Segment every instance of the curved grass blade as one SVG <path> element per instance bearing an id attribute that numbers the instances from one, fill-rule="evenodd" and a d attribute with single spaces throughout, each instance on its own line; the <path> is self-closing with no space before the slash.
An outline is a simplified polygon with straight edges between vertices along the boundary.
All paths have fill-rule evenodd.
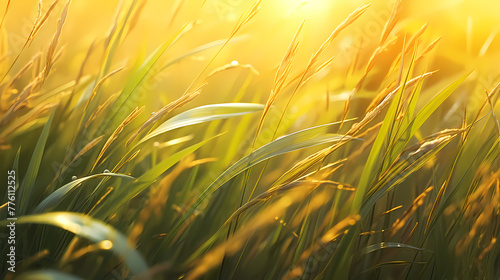
<path id="1" fill-rule="evenodd" d="M 433 112 L 437 110 L 441 105 L 463 82 L 471 73 L 468 73 L 453 83 L 438 94 L 420 110 L 417 114 L 415 118 L 409 126 L 410 131 L 410 135 L 414 135 L 423 123 L 431 116 Z"/>
<path id="2" fill-rule="evenodd" d="M 141 176 L 132 182 L 130 186 L 125 186 L 124 191 L 116 193 L 110 197 L 108 202 L 96 209 L 95 213 L 90 213 L 95 217 L 102 219 L 115 212 L 120 207 L 135 196 L 153 184 L 158 177 L 167 170 L 186 156 L 194 152 L 206 143 L 219 135 L 216 136 L 186 148 L 174 154 L 150 169 Z"/>
<path id="3" fill-rule="evenodd" d="M 40 270 L 38 271 L 34 271 L 21 274 L 18 278 L 17 276 L 16 279 L 23 280 L 83 280 L 83 278 L 68 274 L 59 271 L 53 270 Z"/>
<path id="4" fill-rule="evenodd" d="M 373 244 L 365 248 L 362 252 L 362 254 L 369 254 L 374 252 L 380 250 L 388 248 L 406 248 L 421 251 L 425 250 L 423 248 L 419 248 L 408 244 L 393 242 L 382 242 L 377 244 Z"/>
<path id="5" fill-rule="evenodd" d="M 26 224 L 30 223 L 39 224 L 50 225 L 58 227 L 73 233 L 78 236 L 85 238 L 97 243 L 103 241 L 109 241 L 109 249 L 121 257 L 127 265 L 132 274 L 138 275 L 146 272 L 148 267 L 143 257 L 135 250 L 128 245 L 126 236 L 116 230 L 112 227 L 98 220 L 94 219 L 87 215 L 69 212 L 53 212 L 41 214 L 22 216 L 16 222 L 19 224 Z M 3 224 L 7 223 L 4 220 Z"/>
<path id="6" fill-rule="evenodd" d="M 302 130 L 279 138 L 257 149 L 239 160 L 225 171 L 213 182 L 203 192 L 178 221 L 174 226 L 166 240 L 167 244 L 169 242 L 168 238 L 171 238 L 202 202 L 223 185 L 231 179 L 246 170 L 265 160 L 290 152 L 318 145 L 342 140 L 350 137 L 337 134 L 324 134 L 332 123 Z"/>
<path id="7" fill-rule="evenodd" d="M 186 111 L 175 116 L 166 121 L 153 131 L 145 136 L 139 143 L 142 143 L 154 137 L 172 130 L 179 128 L 201 123 L 215 120 L 224 119 L 251 113 L 262 110 L 264 106 L 260 104 L 248 103 L 223 103 L 219 104 L 207 105 L 199 107 Z"/>
<path id="8" fill-rule="evenodd" d="M 160 72 L 165 70 L 169 67 L 185 59 L 186 58 L 196 54 L 215 47 L 224 45 L 224 43 L 228 40 L 226 39 L 223 39 L 219 40 L 213 41 L 192 49 L 186 53 L 183 54 L 178 57 L 175 58 L 166 62 L 160 70 Z M 233 43 L 243 41 L 248 36 L 240 36 L 236 37 L 233 37 L 229 43 Z"/>
<path id="9" fill-rule="evenodd" d="M 78 179 L 66 184 L 53 192 L 40 203 L 33 211 L 33 213 L 40 213 L 50 211 L 50 209 L 58 205 L 62 201 L 64 196 L 66 195 L 72 190 L 83 183 L 83 182 L 94 178 L 106 176 L 118 177 L 128 179 L 134 179 L 136 178 L 126 175 L 122 174 L 110 173 L 99 173 L 101 174 L 96 174 Z"/>
<path id="10" fill-rule="evenodd" d="M 378 201 L 389 191 L 404 181 L 407 177 L 420 169 L 428 161 L 456 137 L 458 134 L 455 135 L 438 138 L 432 141 L 426 143 L 432 143 L 426 147 L 425 142 L 418 151 L 409 155 L 406 159 L 398 163 L 385 174 L 372 189 L 369 190 L 366 195 L 365 201 L 360 209 L 360 213 L 364 218 L 375 204 Z"/>
<path id="11" fill-rule="evenodd" d="M 413 120 L 408 124 L 400 129 L 399 133 L 397 134 L 396 141 L 393 146 L 391 150 L 394 150 L 393 154 L 397 155 L 396 151 L 401 152 L 410 139 L 418 130 L 424 123 L 442 104 L 463 82 L 470 74 L 470 72 L 464 76 L 447 87 L 439 93 L 419 111 Z M 411 112 L 409 116 L 413 115 L 413 112 Z M 415 105 L 413 103 L 413 111 Z"/>

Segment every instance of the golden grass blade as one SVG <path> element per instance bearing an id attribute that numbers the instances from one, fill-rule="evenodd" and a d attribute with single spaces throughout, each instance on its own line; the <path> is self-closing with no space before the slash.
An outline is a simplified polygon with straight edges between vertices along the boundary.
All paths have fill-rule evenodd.
<path id="1" fill-rule="evenodd" d="M 122 158 L 122 159 L 119 164 L 118 164 L 113 168 L 113 172 L 118 172 L 123 166 L 129 162 L 130 162 L 139 154 L 141 150 L 139 149 L 130 156 L 131 157 L 125 158 L 126 157 Z"/>
<path id="2" fill-rule="evenodd" d="M 64 24 L 65 23 L 69 7 L 70 1 L 68 0 L 65 4 L 60 17 L 57 22 L 57 27 L 56 32 L 53 37 L 48 50 L 46 60 L 45 70 L 43 75 L 45 79 L 47 77 L 53 64 L 56 55 L 56 48 L 59 41 Z M 58 1 L 54 2 L 55 3 Z"/>
<path id="3" fill-rule="evenodd" d="M 20 93 L 16 98 L 14 102 L 3 116 L 0 121 L 0 125 L 4 125 L 13 118 L 15 117 L 14 114 L 19 110 L 23 108 L 27 105 L 30 95 L 35 94 L 42 85 L 43 81 L 41 76 L 37 76 L 37 78 L 31 81 Z"/>
<path id="4" fill-rule="evenodd" d="M 414 34 L 409 40 L 407 44 L 406 50 L 405 54 L 409 54 L 410 51 L 415 47 L 417 43 L 420 39 L 426 30 L 428 26 L 428 23 L 425 23 L 421 28 L 421 29 Z M 397 61 L 398 61 L 399 64 L 399 59 L 401 59 L 401 56 L 399 56 Z"/>
<path id="5" fill-rule="evenodd" d="M 326 180 L 319 180 L 309 179 L 307 180 L 298 180 L 278 186 L 273 187 L 257 196 L 238 208 L 237 210 L 233 212 L 229 218 L 225 221 L 224 225 L 228 225 L 235 219 L 253 206 L 260 202 L 264 202 L 269 200 L 273 197 L 287 192 L 299 188 L 304 191 L 309 188 L 315 189 L 321 185 L 328 185 L 333 187 L 339 190 L 354 192 L 356 188 L 348 184 Z"/>
<path id="6" fill-rule="evenodd" d="M 252 73 L 253 73 L 256 75 L 260 75 L 259 71 L 256 69 L 250 64 L 241 64 L 237 61 L 232 61 L 232 62 L 219 67 L 215 69 L 210 73 L 207 75 L 207 79 L 221 72 L 239 67 L 242 68 L 250 69 Z"/>
<path id="7" fill-rule="evenodd" d="M 61 167 L 57 173 L 51 184 L 54 183 L 57 178 L 62 174 L 75 162 L 82 156 L 90 150 L 95 146 L 103 140 L 104 135 L 101 135 L 90 142 L 83 147 L 74 157 L 69 164 L 61 166 Z"/>
<path id="8" fill-rule="evenodd" d="M 196 265 L 186 277 L 189 280 L 197 279 L 206 274 L 210 270 L 221 263 L 225 256 L 229 256 L 233 255 L 244 245 L 244 241 L 246 240 L 257 231 L 265 226 L 275 222 L 274 217 L 282 215 L 283 211 L 294 202 L 298 201 L 301 196 L 298 191 L 280 199 L 272 204 L 264 211 L 263 211 L 254 217 L 242 228 L 224 242 L 211 250 L 196 263 Z"/>
<path id="9" fill-rule="evenodd" d="M 91 171 L 95 168 L 106 151 L 113 142 L 113 141 L 117 139 L 119 134 L 122 132 L 126 125 L 127 125 L 131 122 L 143 111 L 145 107 L 143 106 L 140 108 L 136 107 L 124 120 L 115 130 L 112 134 L 108 139 L 101 150 L 101 151 L 96 159 L 92 168 Z"/>
<path id="10" fill-rule="evenodd" d="M 401 0 L 396 0 L 395 2 L 389 18 L 385 25 L 383 30 L 382 33 L 379 44 L 382 45 L 384 44 L 390 33 L 391 33 L 395 26 L 398 22 L 400 18 L 399 13 L 399 6 L 401 2 Z"/>
<path id="11" fill-rule="evenodd" d="M 224 43 L 210 60 L 207 64 L 192 82 L 186 89 L 185 93 L 189 92 L 194 85 L 213 62 L 218 56 L 225 47 L 232 39 L 243 26 L 247 23 L 257 14 L 261 7 L 262 0 L 257 0 L 254 4 L 250 9 L 247 14 L 240 19 L 232 31 L 230 35 Z"/>
<path id="12" fill-rule="evenodd" d="M 35 21 L 35 24 L 29 36 L 27 41 L 27 45 L 30 45 L 36 35 L 40 29 L 47 20 L 52 12 L 56 6 L 59 0 L 57 0 L 53 1 L 46 12 L 43 16 L 41 16 L 41 12 L 43 3 L 42 0 L 40 0 L 39 3 L 38 15 Z"/>
<path id="13" fill-rule="evenodd" d="M 399 85 L 398 87 L 393 90 L 388 94 L 386 96 L 375 108 L 367 112 L 364 117 L 361 121 L 353 125 L 347 134 L 351 135 L 355 135 L 357 133 L 372 120 L 388 105 L 395 95 L 403 85 Z M 418 77 L 416 77 L 408 81 L 404 86 L 408 88 L 414 85 L 421 80 L 426 79 L 438 71 L 434 71 L 432 72 L 428 72 Z"/>
<path id="14" fill-rule="evenodd" d="M 420 62 L 425 56 L 427 54 L 435 48 L 435 47 L 439 42 L 441 38 L 442 37 L 438 37 L 438 38 L 429 44 L 424 50 L 421 55 L 417 58 L 416 63 Z"/>
<path id="15" fill-rule="evenodd" d="M 173 170 L 166 176 L 153 188 L 150 191 L 148 204 L 143 208 L 138 219 L 131 232 L 128 239 L 131 244 L 137 244 L 140 237 L 151 216 L 152 215 L 161 216 L 161 210 L 165 207 L 169 197 L 170 189 L 176 178 L 183 172 L 197 165 L 213 161 L 216 159 L 194 160 L 194 155 L 190 154 L 179 162 Z"/>
<path id="16" fill-rule="evenodd" d="M 206 84 L 204 84 L 192 93 L 182 95 L 181 97 L 174 101 L 161 108 L 158 112 L 155 113 L 129 138 L 126 144 L 128 146 L 138 135 L 141 132 L 145 129 L 150 125 L 160 120 L 164 116 L 176 109 L 181 107 L 188 103 L 200 94 L 202 89 Z"/>
<path id="17" fill-rule="evenodd" d="M 125 66 L 122 66 L 112 71 L 106 75 L 97 83 L 93 89 L 91 94 L 89 98 L 86 103 L 85 107 L 84 108 L 84 112 L 86 111 L 90 103 L 96 95 L 99 89 L 106 80 L 116 74 L 125 69 Z"/>
<path id="18" fill-rule="evenodd" d="M 350 25 L 356 20 L 363 14 L 364 14 L 371 4 L 363 4 L 357 8 L 349 15 L 347 17 L 344 21 L 340 23 L 330 35 L 323 43 L 320 47 L 313 55 L 310 60 L 309 64 L 305 72 L 317 61 L 319 57 L 328 47 L 333 41 L 340 33 L 342 31 Z"/>
<path id="19" fill-rule="evenodd" d="M 3 24 L 4 21 L 9 9 L 10 3 L 12 1 L 8 0 L 7 1 L 7 2 L 6 6 L 5 11 L 0 22 L 0 29 L 2 28 Z"/>
<path id="20" fill-rule="evenodd" d="M 365 80 L 370 72 L 376 64 L 377 58 L 378 58 L 392 46 L 397 42 L 398 38 L 397 36 L 393 36 L 390 40 L 386 41 L 384 39 L 384 44 L 379 46 L 373 53 L 369 60 L 365 69 L 365 73 L 364 74 L 359 81 L 356 87 L 356 91 L 360 90 Z"/>
<path id="21" fill-rule="evenodd" d="M 129 21 L 127 32 L 125 37 L 130 34 L 130 33 L 136 26 L 138 22 L 142 12 L 147 2 L 147 0 L 143 0 L 136 9 L 135 9 L 131 19 L 130 18 L 130 23 Z"/>
<path id="22" fill-rule="evenodd" d="M 293 61 L 298 49 L 298 37 L 302 29 L 305 22 L 305 18 L 299 26 L 293 37 L 283 58 L 279 66 L 274 79 L 273 87 L 266 102 L 263 112 L 259 121 L 254 139 L 254 146 L 258 135 L 261 129 L 266 115 L 278 95 L 283 88 L 286 80 L 291 70 Z"/>
<path id="23" fill-rule="evenodd" d="M 119 22 L 121 12 L 124 4 L 124 0 L 120 0 L 115 11 L 115 13 L 113 17 L 112 23 L 108 30 L 104 39 L 104 49 L 107 51 L 109 47 L 111 41 L 115 33 L 118 26 L 118 20 Z"/>
<path id="24" fill-rule="evenodd" d="M 343 30 L 353 23 L 357 19 L 369 8 L 370 4 L 364 4 L 360 6 L 349 15 L 347 17 L 344 21 L 340 23 L 330 35 L 322 44 L 318 50 L 313 54 L 308 63 L 305 69 L 300 77 L 300 79 L 288 100 L 286 104 L 282 114 L 278 122 L 273 138 L 275 137 L 278 130 L 282 122 L 284 116 L 287 110 L 290 105 L 293 98 L 298 91 L 298 90 L 311 78 L 307 76 L 311 71 L 321 55 L 339 34 Z M 318 68 L 312 71 L 312 75 L 316 74 L 320 70 Z M 332 58 L 328 61 L 330 61 L 334 58 Z"/>
<path id="25" fill-rule="evenodd" d="M 127 264 L 132 273 L 136 275 L 144 273 L 148 268 L 147 264 L 142 256 L 134 249 L 130 247 L 127 243 L 126 237 L 112 227 L 87 215 L 78 213 L 64 212 L 52 212 L 43 214 L 23 216 L 18 219 L 15 223 L 22 224 L 29 224 L 29 223 L 50 225 L 58 227 L 94 242 L 107 241 L 107 250 L 111 250 L 122 258 Z"/>
<path id="26" fill-rule="evenodd" d="M 400 217 L 393 223 L 391 231 L 391 237 L 393 237 L 399 230 L 403 228 L 403 226 L 407 224 L 408 221 L 416 210 L 421 206 L 423 205 L 424 198 L 433 190 L 432 186 L 428 188 L 416 198 L 414 200 L 410 208 L 409 208 L 405 211 L 401 217 Z"/>
<path id="27" fill-rule="evenodd" d="M 32 37 L 36 34 L 35 30 L 36 30 L 38 26 L 38 30 L 44 22 L 41 22 L 41 24 L 39 24 L 41 18 L 42 4 L 43 6 L 42 0 L 39 0 L 38 6 L 37 15 L 35 19 L 34 25 L 29 34 L 24 44 L 9 67 L 0 81 L 0 85 L 2 83 L 14 66 L 18 60 L 21 54 L 24 50 L 30 43 L 33 38 Z M 51 12 L 58 0 L 55 0 L 49 8 L 47 12 L 47 14 Z"/>
<path id="28" fill-rule="evenodd" d="M 317 261 L 313 258 L 319 255 L 318 252 L 337 240 L 340 235 L 357 222 L 358 222 L 360 218 L 359 215 L 352 215 L 345 218 L 339 222 L 320 237 L 318 241 L 308 248 L 309 249 L 304 250 L 297 262 L 300 265 L 297 265 L 283 278 L 288 280 L 293 279 L 300 277 L 306 273 L 307 265 L 311 262 Z"/>
<path id="29" fill-rule="evenodd" d="M 13 121 L 8 123 L 4 129 L 0 133 L 0 139 L 4 139 L 8 137 L 10 138 L 14 137 L 21 128 L 40 119 L 44 118 L 51 109 L 60 104 L 56 102 L 52 103 L 48 102 L 49 103 L 44 103 L 34 108 L 22 116 L 14 119 Z"/>
<path id="30" fill-rule="evenodd" d="M 31 58 L 29 62 L 27 63 L 12 77 L 10 82 L 8 88 L 12 88 L 16 82 L 22 78 L 20 77 L 34 65 L 36 61 L 40 59 L 42 54 L 43 53 L 39 52 Z"/>

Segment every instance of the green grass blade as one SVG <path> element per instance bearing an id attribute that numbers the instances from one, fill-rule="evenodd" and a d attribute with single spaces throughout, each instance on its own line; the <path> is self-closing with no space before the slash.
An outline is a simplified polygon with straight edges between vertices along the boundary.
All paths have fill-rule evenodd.
<path id="1" fill-rule="evenodd" d="M 394 138 L 393 144 L 388 149 L 388 154 L 384 160 L 383 170 L 387 170 L 392 163 L 403 150 L 413 135 L 409 133 L 411 132 L 407 128 L 409 127 L 413 119 L 417 103 L 422 87 L 423 83 L 423 79 L 420 79 L 413 92 L 410 98 L 407 109 L 402 119 L 399 123 L 398 129 Z"/>
<path id="2" fill-rule="evenodd" d="M 407 82 L 413 66 L 414 56 L 410 64 L 410 68 L 403 83 L 394 97 L 384 119 L 381 127 L 374 142 L 362 173 L 355 195 L 352 205 L 351 212 L 354 213 L 360 209 L 362 203 L 366 192 L 370 185 L 380 172 L 380 158 L 385 152 L 384 146 L 391 142 L 391 135 L 395 126 L 396 117 L 399 110 L 401 100 L 406 88 L 405 86 Z"/>
<path id="3" fill-rule="evenodd" d="M 111 113 L 114 119 L 120 119 L 117 115 L 132 95 L 136 90 L 148 76 L 153 67 L 157 62 L 165 51 L 181 36 L 187 31 L 191 28 L 192 24 L 185 24 L 176 34 L 166 41 L 155 50 L 144 62 L 139 68 L 136 73 L 131 76 L 122 92 L 114 104 L 114 108 Z"/>
<path id="4" fill-rule="evenodd" d="M 121 191 L 116 193 L 110 197 L 108 201 L 100 207 L 96 208 L 96 211 L 89 214 L 100 219 L 104 219 L 109 215 L 114 212 L 124 204 L 138 194 L 154 183 L 156 179 L 163 173 L 186 156 L 194 152 L 209 141 L 218 136 L 218 135 L 210 139 L 205 140 L 182 150 L 170 156 L 166 159 L 150 169 L 138 178 L 132 182 L 129 186 L 125 186 Z"/>
<path id="5" fill-rule="evenodd" d="M 21 147 L 20 146 L 16 154 L 13 165 L 12 169 L 17 173 L 15 174 L 19 174 L 19 159 L 21 151 Z M 19 180 L 16 180 L 16 184 L 15 189 L 17 191 L 19 187 Z"/>
<path id="6" fill-rule="evenodd" d="M 58 271 L 49 269 L 49 270 L 32 271 L 30 272 L 24 273 L 17 277 L 16 278 L 16 279 L 23 280 L 83 280 L 83 278 L 68 274 Z"/>
<path id="7" fill-rule="evenodd" d="M 33 213 L 41 213 L 49 211 L 54 207 L 61 203 L 65 196 L 72 190 L 86 181 L 94 178 L 107 176 L 118 177 L 128 179 L 134 179 L 136 178 L 126 175 L 122 174 L 110 173 L 103 173 L 99 174 L 96 174 L 89 176 L 77 179 L 71 182 L 66 184 L 53 192 L 47 197 L 39 204 L 37 206 L 33 211 Z"/>
<path id="8" fill-rule="evenodd" d="M 428 151 L 421 155 L 411 156 L 395 165 L 384 177 L 380 179 L 376 185 L 366 194 L 366 202 L 364 202 L 360 211 L 362 216 L 367 215 L 370 210 L 375 204 L 378 201 L 389 191 L 401 183 L 410 175 L 414 173 L 424 166 L 425 163 L 433 157 L 451 141 L 455 137 L 450 137 L 450 138 L 443 140 L 435 146 L 432 150 Z"/>
<path id="9" fill-rule="evenodd" d="M 163 123 L 153 131 L 145 136 L 139 143 L 142 143 L 150 139 L 159 135 L 175 129 L 201 123 L 215 120 L 224 119 L 251 113 L 262 110 L 264 106 L 260 104 L 248 103 L 224 103 L 220 104 L 206 105 L 189 110 L 179 114 L 171 118 Z"/>
<path id="10" fill-rule="evenodd" d="M 125 34 L 125 27 L 131 15 L 137 4 L 138 0 L 133 0 L 130 5 L 125 15 L 121 21 L 112 29 L 113 33 L 108 35 L 112 36 L 106 50 L 105 59 L 100 72 L 101 75 L 104 75 L 104 73 L 108 72 L 114 57 L 119 46 Z M 96 80 L 100 80 L 101 76 Z"/>
<path id="11" fill-rule="evenodd" d="M 73 233 L 78 236 L 88 239 L 96 243 L 108 240 L 111 242 L 109 249 L 122 258 L 129 268 L 132 274 L 138 275 L 146 272 L 148 267 L 143 257 L 135 250 L 128 245 L 126 236 L 116 230 L 112 227 L 98 220 L 94 219 L 87 215 L 69 212 L 52 212 L 41 214 L 22 216 L 15 222 L 18 224 L 27 224 L 31 223 L 38 224 L 50 225 L 58 227 Z M 7 224 L 4 220 L 3 224 Z"/>
<path id="12" fill-rule="evenodd" d="M 174 226 L 169 236 L 171 238 L 172 236 L 192 214 L 201 203 L 225 183 L 242 172 L 254 166 L 259 163 L 282 154 L 318 145 L 338 141 L 347 138 L 343 135 L 333 134 L 325 134 L 326 130 L 331 124 L 327 124 L 299 131 L 279 138 L 257 149 L 239 160 L 220 175 L 214 182 L 209 185 L 178 221 Z"/>
<path id="13" fill-rule="evenodd" d="M 44 152 L 46 143 L 49 133 L 52 121 L 54 117 L 54 112 L 52 112 L 39 138 L 34 150 L 28 167 L 23 181 L 20 188 L 20 204 L 19 215 L 26 213 L 27 209 L 30 204 L 30 199 L 35 190 L 34 189 L 35 183 Z"/>
<path id="14" fill-rule="evenodd" d="M 423 251 L 424 249 L 407 244 L 394 242 L 380 242 L 382 243 L 373 244 L 363 249 L 362 254 L 369 254 L 383 249 L 392 248 L 403 248 L 415 250 L 419 251 Z"/>
<path id="15" fill-rule="evenodd" d="M 408 133 L 406 130 L 410 130 L 409 131 L 409 135 L 414 135 L 417 131 L 423 124 L 441 105 L 458 87 L 470 74 L 470 72 L 464 76 L 450 85 L 439 93 L 420 110 L 417 114 L 415 118 L 408 127 L 408 129 L 402 130 L 401 134 L 405 134 Z"/>

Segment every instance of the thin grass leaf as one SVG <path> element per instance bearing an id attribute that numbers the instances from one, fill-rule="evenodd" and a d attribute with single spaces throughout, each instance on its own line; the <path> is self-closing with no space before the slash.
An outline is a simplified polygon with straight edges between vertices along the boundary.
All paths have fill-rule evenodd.
<path id="1" fill-rule="evenodd" d="M 21 147 L 20 146 L 16 154 L 13 165 L 13 170 L 17 173 L 19 173 L 19 160 L 21 151 Z M 17 191 L 19 187 L 19 180 L 16 180 L 15 192 L 16 191 Z"/>
<path id="2" fill-rule="evenodd" d="M 81 178 L 75 180 L 71 182 L 66 184 L 53 192 L 41 202 L 37 206 L 33 211 L 33 213 L 38 213 L 47 212 L 61 203 L 65 196 L 72 190 L 80 185 L 84 182 L 90 179 L 106 176 L 117 177 L 127 179 L 134 179 L 136 178 L 126 175 L 122 174 L 110 173 L 102 173 L 100 174 L 96 174 Z"/>
<path id="3" fill-rule="evenodd" d="M 64 6 L 60 17 L 57 21 L 57 27 L 56 32 L 53 37 L 49 46 L 47 53 L 45 67 L 43 75 L 45 79 L 47 77 L 50 71 L 53 64 L 57 58 L 58 54 L 57 55 L 56 50 L 62 31 L 63 27 L 65 23 L 69 7 L 70 1 L 67 1 Z"/>
<path id="4" fill-rule="evenodd" d="M 11 0 L 8 0 L 6 6 L 5 11 L 0 22 L 0 30 L 2 26 L 6 16 L 8 12 Z"/>
<path id="5" fill-rule="evenodd" d="M 160 46 L 150 55 L 133 75 L 129 79 L 118 99 L 115 103 L 112 110 L 111 115 L 113 119 L 116 118 L 117 114 L 123 107 L 132 95 L 148 76 L 153 67 L 157 62 L 166 50 L 173 44 L 183 35 L 191 29 L 193 25 L 192 23 L 188 23 L 181 28 L 176 34 L 166 41 Z"/>
<path id="6" fill-rule="evenodd" d="M 416 152 L 409 154 L 407 158 L 401 161 L 394 166 L 380 178 L 376 185 L 367 192 L 366 199 L 361 208 L 360 213 L 364 218 L 379 199 L 380 200 L 385 194 L 396 186 L 402 183 L 410 175 L 417 171 L 430 159 L 434 156 L 459 134 L 451 136 L 444 136 L 431 141 L 425 142 Z"/>
<path id="7" fill-rule="evenodd" d="M 401 101 L 401 99 L 405 91 L 414 60 L 414 55 L 410 64 L 410 68 L 407 73 L 405 80 L 398 90 L 387 112 L 382 125 L 374 142 L 362 173 L 354 199 L 351 212 L 357 212 L 360 208 L 366 192 L 369 186 L 378 175 L 380 170 L 379 156 L 385 152 L 384 144 L 385 145 L 391 141 L 392 130 L 394 126 Z"/>
<path id="8" fill-rule="evenodd" d="M 200 46 L 192 49 L 186 53 L 183 54 L 166 62 L 160 70 L 160 72 L 165 70 L 169 67 L 193 55 L 204 51 L 215 47 L 223 45 L 228 39 L 220 39 L 222 40 L 217 40 Z M 243 35 L 241 36 L 233 37 L 229 43 L 232 43 L 239 42 L 244 40 L 248 37 Z"/>
<path id="9" fill-rule="evenodd" d="M 239 160 L 220 175 L 215 181 L 210 184 L 177 222 L 174 226 L 169 235 L 170 238 L 181 228 L 183 224 L 193 213 L 199 205 L 213 193 L 231 179 L 239 174 L 261 162 L 279 155 L 306 148 L 327 143 L 339 141 L 347 137 L 343 135 L 325 133 L 328 127 L 338 123 L 333 123 L 314 127 L 299 131 L 279 138 L 257 149 Z"/>
<path id="10" fill-rule="evenodd" d="M 16 279 L 23 280 L 82 280 L 84 279 L 73 275 L 71 275 L 60 271 L 49 269 L 46 270 L 34 271 L 23 273 L 17 277 L 16 278 Z"/>
<path id="11" fill-rule="evenodd" d="M 130 18 L 137 4 L 138 0 L 133 0 L 130 5 L 125 15 L 122 20 L 118 22 L 119 17 L 122 6 L 122 2 L 121 0 L 118 8 L 112 25 L 105 40 L 105 48 L 106 46 L 105 54 L 105 58 L 100 70 L 100 74 L 98 76 L 98 80 L 100 80 L 104 74 L 108 72 L 117 50 L 125 34 L 126 36 L 125 29 L 126 25 Z"/>
<path id="12" fill-rule="evenodd" d="M 52 121 L 54 117 L 55 113 L 54 111 L 50 116 L 39 138 L 34 150 L 27 170 L 26 171 L 25 177 L 22 182 L 20 189 L 20 205 L 19 214 L 22 215 L 26 212 L 30 203 L 31 197 L 35 191 L 34 189 L 35 183 L 41 163 L 45 148 L 45 146 L 49 133 Z"/>
<path id="13" fill-rule="evenodd" d="M 101 150 L 95 161 L 93 166 L 91 170 L 93 170 L 98 164 L 100 160 L 106 151 L 111 145 L 118 137 L 120 133 L 124 130 L 125 127 L 137 117 L 141 114 L 145 107 L 143 106 L 140 108 L 136 107 L 122 122 L 115 130 L 112 134 L 108 139 Z"/>
<path id="14" fill-rule="evenodd" d="M 114 70 L 107 74 L 97 82 L 97 83 L 93 88 L 89 98 L 88 98 L 84 108 L 84 112 L 88 110 L 87 109 L 90 103 L 94 98 L 100 88 L 104 82 L 112 76 L 118 73 L 123 70 L 124 70 L 125 67 L 123 66 Z M 89 53 L 91 51 L 90 47 L 89 49 Z"/>
<path id="15" fill-rule="evenodd" d="M 172 130 L 179 128 L 201 123 L 215 120 L 224 119 L 251 113 L 262 110 L 264 106 L 260 104 L 248 103 L 225 103 L 219 104 L 207 105 L 195 108 L 179 114 L 171 118 L 163 123 L 153 131 L 140 140 L 139 144 L 144 142 L 152 138 Z"/>
<path id="16" fill-rule="evenodd" d="M 266 115 L 277 97 L 283 88 L 292 68 L 293 61 L 297 53 L 299 41 L 298 42 L 298 37 L 303 27 L 305 20 L 303 20 L 299 26 L 291 41 L 279 66 L 276 73 L 273 84 L 273 87 L 270 92 L 260 119 L 258 125 L 254 139 L 254 144 L 261 129 Z"/>
<path id="17" fill-rule="evenodd" d="M 450 85 L 439 93 L 420 110 L 417 114 L 413 120 L 406 129 L 402 129 L 400 135 L 404 134 L 409 133 L 409 135 L 414 135 L 417 131 L 425 122 L 441 105 L 463 82 L 471 73 L 469 73 L 464 76 Z"/>
<path id="18" fill-rule="evenodd" d="M 104 241 L 108 241 L 108 249 L 112 251 L 122 258 L 132 273 L 138 275 L 146 272 L 148 267 L 143 257 L 135 250 L 128 245 L 126 237 L 112 227 L 98 220 L 94 219 L 87 215 L 69 212 L 53 212 L 42 214 L 23 216 L 16 221 L 17 224 L 42 224 L 55 226 L 71 232 L 80 237 L 86 238 L 96 243 Z M 2 224 L 6 224 L 5 220 Z"/>
<path id="19" fill-rule="evenodd" d="M 150 125 L 157 122 L 158 120 L 172 111 L 188 103 L 193 99 L 200 94 L 201 90 L 204 85 L 192 93 L 186 94 L 175 100 L 163 107 L 157 112 L 153 114 L 148 119 L 134 134 L 131 135 L 127 141 L 126 145 L 128 145 L 136 138 L 139 133 L 145 129 Z"/>
<path id="20" fill-rule="evenodd" d="M 100 219 L 104 219 L 109 215 L 113 213 L 124 204 L 138 194 L 153 184 L 158 177 L 186 156 L 194 152 L 202 146 L 219 135 L 203 141 L 182 150 L 170 156 L 160 163 L 156 165 L 125 187 L 126 191 L 117 192 L 112 195 L 105 204 L 103 204 L 90 214 Z"/>

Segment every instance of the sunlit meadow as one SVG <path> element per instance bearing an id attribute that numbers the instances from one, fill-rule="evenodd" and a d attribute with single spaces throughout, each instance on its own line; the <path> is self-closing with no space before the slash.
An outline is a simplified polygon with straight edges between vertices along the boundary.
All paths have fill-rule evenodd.
<path id="1" fill-rule="evenodd" d="M 381 0 L 364 1 L 288 0 L 71 0 L 1 0 L 0 5 L 0 188 L 4 193 L 1 204 L 1 277 L 8 279 L 500 279 L 500 130 L 498 101 L 500 82 L 500 4 L 496 1 L 447 0 L 439 1 Z"/>

